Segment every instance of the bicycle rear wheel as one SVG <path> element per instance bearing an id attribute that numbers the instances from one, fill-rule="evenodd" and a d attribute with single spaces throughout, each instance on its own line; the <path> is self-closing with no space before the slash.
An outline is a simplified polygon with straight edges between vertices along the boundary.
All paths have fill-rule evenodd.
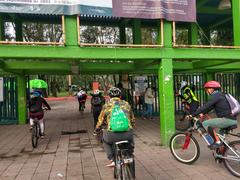
<path id="1" fill-rule="evenodd" d="M 116 164 L 116 163 L 115 161 L 114 174 L 114 179 L 122 180 L 123 176 L 122 175 L 122 166 L 120 164 Z"/>
<path id="2" fill-rule="evenodd" d="M 32 129 L 32 147 L 35 148 L 36 148 L 38 144 L 39 132 L 39 128 L 37 124 L 35 124 Z"/>
<path id="3" fill-rule="evenodd" d="M 186 120 L 186 116 L 187 114 L 182 110 L 180 110 L 176 112 L 175 117 L 175 126 L 178 131 L 186 131 L 191 125 L 191 120 L 190 122 L 187 118 Z"/>
<path id="4" fill-rule="evenodd" d="M 172 154 L 176 160 L 182 163 L 187 164 L 191 164 L 197 160 L 199 158 L 200 152 L 199 144 L 193 136 L 188 136 L 184 133 L 180 132 L 173 135 L 170 140 L 170 149 Z"/>
<path id="5" fill-rule="evenodd" d="M 229 145 L 234 151 L 234 152 L 228 147 L 227 146 L 224 154 L 224 156 L 225 158 L 229 158 L 230 159 L 224 159 L 224 164 L 228 171 L 233 175 L 237 177 L 240 177 L 240 141 L 233 141 L 229 143 Z"/>
<path id="6" fill-rule="evenodd" d="M 135 179 L 135 178 L 132 173 L 132 171 L 130 165 L 131 164 L 123 164 L 122 167 L 122 172 L 123 178 L 121 179 L 126 180 L 131 180 Z"/>

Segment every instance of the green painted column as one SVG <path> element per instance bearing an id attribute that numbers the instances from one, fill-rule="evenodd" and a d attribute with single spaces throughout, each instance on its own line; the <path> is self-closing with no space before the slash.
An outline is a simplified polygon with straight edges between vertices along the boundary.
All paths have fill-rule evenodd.
<path id="1" fill-rule="evenodd" d="M 4 22 L 3 17 L 4 16 L 0 15 L 0 41 L 3 41 L 4 39 L 4 31 L 5 33 L 4 26 Z"/>
<path id="2" fill-rule="evenodd" d="M 126 44 L 126 38 L 125 27 L 126 29 L 124 22 L 121 21 L 119 28 L 120 36 L 120 44 Z"/>
<path id="3" fill-rule="evenodd" d="M 18 114 L 19 124 L 25 124 L 26 122 L 27 116 L 26 112 L 27 114 L 26 98 L 26 79 L 25 75 L 18 75 L 17 78 L 18 95 Z"/>
<path id="4" fill-rule="evenodd" d="M 141 20 L 139 19 L 134 19 L 133 22 L 133 44 L 141 44 L 142 40 L 141 33 Z"/>
<path id="5" fill-rule="evenodd" d="M 78 46 L 78 28 L 80 27 L 77 27 L 77 16 L 65 16 L 65 34 L 66 46 Z"/>
<path id="6" fill-rule="evenodd" d="M 234 37 L 234 45 L 236 46 L 240 46 L 240 1 L 238 0 L 232 0 L 232 7 L 233 23 L 233 29 L 234 33 L 233 31 Z"/>
<path id="7" fill-rule="evenodd" d="M 168 145 L 171 136 L 175 131 L 174 109 L 174 101 L 173 80 L 173 64 L 172 59 L 162 59 L 158 70 L 159 84 L 159 92 L 160 112 L 160 119 L 161 143 L 164 145 Z"/>
<path id="8" fill-rule="evenodd" d="M 164 31 L 164 46 L 167 47 L 172 47 L 173 44 L 172 39 L 172 22 L 166 21 L 164 21 L 164 29 L 163 27 Z"/>
<path id="9" fill-rule="evenodd" d="M 196 24 L 197 23 L 191 23 L 189 27 L 189 29 L 188 33 L 189 37 L 188 36 L 189 42 L 188 40 L 189 45 L 196 45 L 197 44 L 198 36 L 198 28 Z"/>
<path id="10" fill-rule="evenodd" d="M 16 41 L 23 41 L 23 37 L 22 26 L 22 21 L 19 19 L 18 18 L 15 22 L 15 26 L 16 36 Z"/>

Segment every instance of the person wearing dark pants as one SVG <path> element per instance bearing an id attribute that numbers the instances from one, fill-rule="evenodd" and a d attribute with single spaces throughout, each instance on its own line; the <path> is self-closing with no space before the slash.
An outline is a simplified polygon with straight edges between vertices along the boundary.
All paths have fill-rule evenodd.
<path id="1" fill-rule="evenodd" d="M 103 146 L 106 152 L 108 158 L 110 162 L 107 166 L 112 168 L 115 164 L 114 159 L 113 144 L 118 141 L 128 140 L 132 146 L 133 148 L 133 128 L 135 124 L 135 118 L 133 112 L 129 103 L 123 100 L 121 100 L 121 91 L 119 88 L 113 87 L 109 89 L 108 93 L 110 97 L 110 98 L 109 102 L 104 105 L 102 110 L 99 116 L 98 121 L 96 127 L 94 131 L 96 133 L 103 129 Z M 123 120 L 121 119 L 125 119 L 125 123 L 120 123 L 121 125 L 124 124 L 128 127 L 126 129 L 116 130 L 115 128 L 120 124 L 118 123 L 113 123 L 119 120 Z"/>
<path id="2" fill-rule="evenodd" d="M 101 92 L 97 89 L 95 89 L 93 94 L 91 94 L 92 96 L 91 103 L 93 115 L 94 121 L 94 127 L 95 129 L 98 119 L 98 118 L 102 109 L 102 107 L 105 103 L 105 101 L 104 97 L 103 97 Z"/>

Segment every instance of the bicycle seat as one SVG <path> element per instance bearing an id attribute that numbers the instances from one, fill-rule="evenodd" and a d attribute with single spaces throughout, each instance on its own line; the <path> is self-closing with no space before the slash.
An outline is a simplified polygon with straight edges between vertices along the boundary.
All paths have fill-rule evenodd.
<path id="1" fill-rule="evenodd" d="M 237 128 L 237 125 L 234 125 L 230 126 L 226 128 L 221 129 L 221 131 L 227 134 L 228 132 L 229 134 L 229 130 L 230 131 Z"/>
<path id="2" fill-rule="evenodd" d="M 114 143 L 117 145 L 125 143 L 129 143 L 129 141 L 125 140 L 123 141 L 119 141 Z"/>

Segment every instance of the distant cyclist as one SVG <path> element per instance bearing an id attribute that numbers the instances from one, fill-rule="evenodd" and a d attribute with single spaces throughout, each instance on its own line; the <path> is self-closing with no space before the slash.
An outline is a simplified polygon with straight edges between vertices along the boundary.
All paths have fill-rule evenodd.
<path id="1" fill-rule="evenodd" d="M 79 104 L 79 112 L 82 111 L 84 111 L 86 101 L 87 97 L 87 95 L 85 91 L 84 90 L 80 90 L 77 94 L 77 96 Z"/>
<path id="2" fill-rule="evenodd" d="M 113 144 L 118 141 L 127 140 L 129 141 L 133 148 L 133 129 L 135 122 L 135 118 L 133 112 L 129 103 L 125 101 L 120 99 L 121 95 L 121 91 L 119 88 L 113 87 L 109 89 L 108 93 L 110 97 L 110 98 L 109 102 L 104 105 L 102 110 L 99 116 L 95 131 L 96 132 L 102 129 L 103 129 L 103 145 L 107 155 L 107 157 L 110 161 L 110 163 L 106 166 L 111 167 L 115 165 L 114 161 Z M 126 130 L 118 132 L 114 131 L 113 129 L 112 118 L 118 119 L 119 118 L 114 116 L 117 114 L 122 118 L 127 119 L 128 126 Z"/>
<path id="3" fill-rule="evenodd" d="M 97 89 L 95 89 L 93 94 L 90 95 L 92 95 L 91 102 L 92 109 L 94 121 L 94 127 L 95 129 L 98 119 L 99 116 L 103 106 L 105 103 L 105 99 L 101 92 Z"/>
<path id="4" fill-rule="evenodd" d="M 178 96 L 182 99 L 182 103 L 183 103 L 185 107 L 189 112 L 191 114 L 196 111 L 199 106 L 199 102 L 197 98 L 194 93 L 194 90 L 189 87 L 187 81 L 182 81 L 181 84 L 180 89 L 178 93 Z"/>
<path id="5" fill-rule="evenodd" d="M 41 130 L 41 138 L 44 138 L 44 115 L 43 106 L 45 106 L 49 109 L 47 110 L 51 110 L 51 108 L 44 98 L 40 95 L 42 95 L 42 92 L 39 90 L 35 90 L 31 96 L 31 98 L 29 104 L 29 109 L 30 125 L 30 129 L 31 131 L 33 124 L 34 126 L 34 119 L 38 119 L 39 121 L 40 126 Z"/>

